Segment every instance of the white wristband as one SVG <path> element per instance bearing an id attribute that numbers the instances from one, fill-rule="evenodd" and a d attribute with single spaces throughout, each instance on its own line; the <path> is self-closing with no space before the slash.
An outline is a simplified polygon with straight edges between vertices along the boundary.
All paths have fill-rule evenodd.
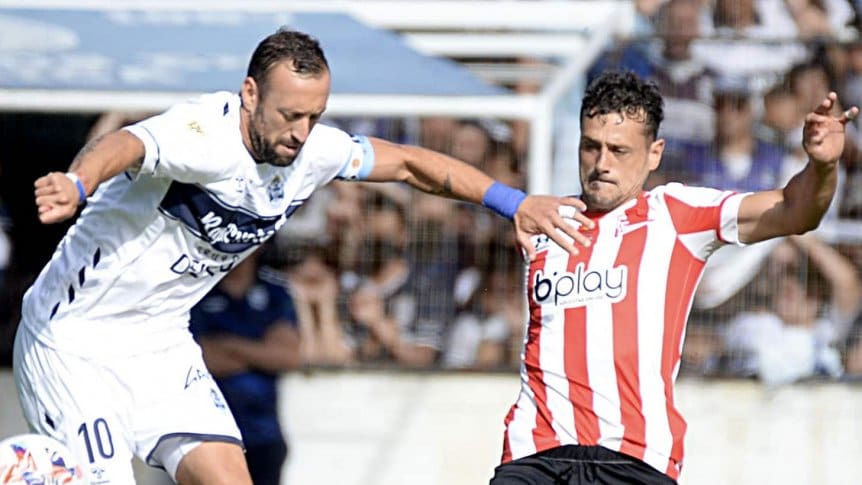
<path id="1" fill-rule="evenodd" d="M 79 198 L 78 205 L 83 204 L 86 200 L 87 196 L 85 188 L 80 178 L 76 173 L 72 172 L 66 172 L 65 175 L 68 178 L 74 183 L 78 191 Z"/>

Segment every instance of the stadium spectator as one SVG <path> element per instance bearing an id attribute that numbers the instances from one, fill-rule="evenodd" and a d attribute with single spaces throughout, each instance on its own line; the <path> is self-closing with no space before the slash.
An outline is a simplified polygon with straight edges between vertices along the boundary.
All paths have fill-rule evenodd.
<path id="1" fill-rule="evenodd" d="M 470 121 L 461 121 L 457 126 L 452 135 L 452 142 L 450 150 L 446 152 L 456 158 L 460 159 L 477 167 L 483 167 L 492 152 L 492 140 L 490 135 L 485 128 L 476 122 Z"/>
<path id="2" fill-rule="evenodd" d="M 646 184 L 650 186 L 672 180 L 687 180 L 692 153 L 698 153 L 701 158 L 710 148 L 714 131 L 714 117 L 712 90 L 714 72 L 700 59 L 694 56 L 691 46 L 700 34 L 703 5 L 699 0 L 669 0 L 661 6 L 656 15 L 656 39 L 648 45 L 637 39 L 633 39 L 631 44 L 618 47 L 610 53 L 604 54 L 590 71 L 590 79 L 597 76 L 611 66 L 630 69 L 656 82 L 665 99 L 666 117 L 660 134 L 666 141 L 664 159 L 661 169 L 653 173 Z"/>
<path id="3" fill-rule="evenodd" d="M 581 108 L 580 173 L 587 213 L 596 223 L 595 228 L 580 228 L 595 243 L 574 257 L 543 237 L 533 237 L 537 256 L 528 266 L 529 319 L 521 369 L 521 393 L 505 419 L 502 462 L 491 480 L 491 485 L 562 483 L 675 483 L 682 468 L 685 425 L 674 400 L 674 387 L 688 312 L 704 262 L 718 247 L 730 244 L 748 244 L 784 235 L 803 233 L 817 227 L 834 194 L 837 161 L 843 149 L 846 115 L 833 116 L 838 97 L 831 92 L 807 118 L 803 143 L 810 158 L 809 164 L 783 188 L 749 194 L 670 184 L 643 191 L 648 174 L 660 165 L 664 141 L 656 136 L 663 116 L 661 95 L 654 84 L 644 82 L 631 73 L 610 72 L 596 79 L 586 90 Z M 854 106 L 848 117 L 859 114 Z"/>
<path id="4" fill-rule="evenodd" d="M 779 186 L 787 181 L 783 176 L 785 163 L 789 160 L 786 149 L 782 146 L 755 137 L 756 126 L 752 103 L 752 94 L 748 79 L 726 76 L 718 79 L 714 88 L 716 116 L 715 123 L 715 140 L 707 156 L 691 156 L 689 183 L 726 190 L 733 190 L 741 192 L 760 191 Z M 700 308 L 713 308 L 727 301 L 752 281 L 763 261 L 778 240 L 773 240 L 744 247 L 730 245 L 719 250 L 708 261 L 695 297 L 695 305 Z M 803 167 L 794 166 L 797 172 Z M 795 140 L 802 139 L 799 133 Z"/>
<path id="5" fill-rule="evenodd" d="M 486 159 L 484 165 L 486 171 L 496 179 L 504 182 L 513 187 L 526 188 L 526 179 L 524 171 L 522 167 L 521 160 L 517 157 L 509 139 L 496 142 L 492 151 Z"/>
<path id="6" fill-rule="evenodd" d="M 410 242 L 403 208 L 395 204 L 378 202 L 372 206 L 366 220 L 366 239 L 360 252 L 359 278 L 354 287 L 347 289 L 347 311 L 352 323 L 351 334 L 356 355 L 361 362 L 372 364 L 397 364 L 415 368 L 428 367 L 435 363 L 439 355 L 443 330 L 451 312 L 452 287 L 449 279 L 439 277 L 439 260 L 443 254 L 436 254 L 430 259 L 410 257 Z"/>
<path id="7" fill-rule="evenodd" d="M 830 83 L 830 73 L 826 66 L 817 60 L 794 65 L 787 74 L 787 82 L 796 97 L 797 105 L 797 129 L 792 135 L 797 139 L 804 123 L 806 106 L 810 106 L 816 99 L 820 99 L 828 92 Z M 826 217 L 832 219 L 844 211 L 841 207 L 845 200 L 843 194 L 847 193 L 844 186 L 848 169 L 853 170 L 858 168 L 861 154 L 858 141 L 859 131 L 853 122 L 847 125 L 847 138 L 839 167 L 838 194 Z M 804 162 L 804 157 L 796 150 L 796 156 L 789 160 L 796 163 L 792 166 L 788 166 L 782 176 L 789 177 L 792 173 L 794 168 L 800 167 Z"/>
<path id="8" fill-rule="evenodd" d="M 846 49 L 847 59 L 846 57 L 847 64 L 843 81 L 848 102 L 853 103 L 862 101 L 862 41 L 856 40 L 847 44 Z"/>
<path id="9" fill-rule="evenodd" d="M 327 367 L 348 365 L 354 360 L 343 322 L 338 311 L 339 284 L 337 271 L 328 261 L 328 257 L 333 253 L 328 246 L 318 244 L 313 241 L 298 239 L 281 248 L 290 254 L 280 266 L 290 284 L 298 320 L 301 338 L 301 354 L 304 362 L 310 365 Z"/>
<path id="10" fill-rule="evenodd" d="M 806 46 L 797 40 L 797 30 L 783 0 L 715 0 L 712 4 L 712 19 L 702 24 L 701 33 L 705 38 L 692 46 L 695 56 L 720 75 L 740 75 L 767 78 L 785 72 L 795 63 L 804 60 L 808 54 Z"/>
<path id="11" fill-rule="evenodd" d="M 253 484 L 259 485 L 281 485 L 281 470 L 288 455 L 288 448 L 279 418 L 278 378 L 280 374 L 297 368 L 301 365 L 300 338 L 293 301 L 286 285 L 274 271 L 259 267 L 260 249 L 232 269 L 191 311 L 190 329 L 201 347 L 206 365 L 221 390 L 242 434 L 246 459 Z"/>
<path id="12" fill-rule="evenodd" d="M 46 224 L 69 220 L 86 200 L 87 206 L 25 297 L 15 343 L 14 370 L 24 416 L 34 431 L 60 439 L 85 463 L 87 476 L 102 483 L 132 482 L 131 454 L 163 468 L 179 483 L 247 484 L 251 481 L 242 453 L 240 433 L 214 382 L 194 370 L 204 368 L 199 348 L 187 330 L 189 309 L 229 271 L 269 238 L 317 188 L 335 179 L 405 182 L 420 190 L 487 206 L 515 222 L 519 242 L 527 243 L 530 234 L 544 233 L 572 251 L 578 252 L 565 235 L 586 243 L 557 213 L 564 203 L 583 208 L 579 199 L 528 195 L 498 183 L 472 166 L 429 150 L 346 133 L 317 123 L 328 103 L 330 71 L 317 41 L 297 32 L 281 30 L 259 43 L 238 93 L 217 92 L 174 106 L 164 113 L 94 140 L 78 153 L 67 173 L 53 171 L 35 181 L 38 218 Z M 94 451 L 91 445 L 94 435 L 110 440 L 114 447 Z"/>
<path id="13" fill-rule="evenodd" d="M 755 126 L 755 117 L 751 98 L 752 94 L 748 79 L 726 76 L 717 79 L 714 89 L 715 123 L 714 131 L 715 137 L 709 155 L 700 159 L 694 158 L 690 160 L 691 170 L 688 182 L 694 184 L 741 191 L 757 191 L 779 186 L 783 182 L 780 178 L 786 151 L 782 146 L 758 139 L 754 136 Z"/>
<path id="14" fill-rule="evenodd" d="M 786 83 L 779 82 L 775 84 L 766 91 L 763 97 L 763 114 L 757 122 L 755 132 L 758 139 L 772 144 L 782 146 L 787 152 L 800 151 L 805 152 L 797 145 L 798 135 L 797 129 L 799 125 L 797 102 L 796 96 Z"/>
<path id="15" fill-rule="evenodd" d="M 520 267 L 514 260 L 519 253 L 513 244 L 494 242 L 480 248 L 476 253 L 483 253 L 485 257 L 481 267 L 473 267 L 461 272 L 455 286 L 455 302 L 459 310 L 447 328 L 441 358 L 441 365 L 446 368 L 482 370 L 506 368 L 517 364 L 517 348 L 522 341 L 524 309 L 520 279 Z M 513 339 L 517 341 L 517 345 L 511 345 Z"/>
<path id="16" fill-rule="evenodd" d="M 692 44 L 700 34 L 700 21 L 702 6 L 700 0 L 669 0 L 660 10 L 657 21 L 657 33 L 660 43 L 651 58 L 653 68 L 652 77 L 657 83 L 665 99 L 667 110 L 667 116 L 662 128 L 662 137 L 670 142 L 679 142 L 704 144 L 710 142 L 714 131 L 713 123 L 712 88 L 714 73 L 699 59 L 694 56 L 691 48 Z"/>
<path id="17" fill-rule="evenodd" d="M 847 172 L 847 181 L 841 206 L 841 215 L 845 217 L 858 218 L 862 215 L 862 157 L 858 156 L 854 159 L 848 159 L 846 164 Z M 848 44 L 846 48 L 847 52 L 847 67 L 843 81 L 848 102 L 855 103 L 862 101 L 862 42 L 857 40 Z M 857 127 L 855 141 L 856 146 L 862 146 L 862 132 Z"/>
<path id="18" fill-rule="evenodd" d="M 450 153 L 452 145 L 452 137 L 457 127 L 458 121 L 452 118 L 442 117 L 428 117 L 420 119 L 420 128 L 419 133 L 420 139 L 420 143 L 430 149 L 444 153 Z"/>
<path id="19" fill-rule="evenodd" d="M 810 233 L 803 236 L 791 237 L 771 254 L 764 283 L 767 301 L 764 309 L 752 308 L 737 315 L 728 326 L 725 337 L 725 347 L 730 356 L 729 369 L 732 373 L 751 376 L 755 375 L 769 385 L 778 385 L 817 375 L 839 377 L 843 371 L 839 349 L 842 348 L 852 324 L 862 309 L 862 283 L 855 265 L 835 249 Z"/>
<path id="20" fill-rule="evenodd" d="M 789 12 L 796 26 L 798 37 L 804 40 L 819 39 L 841 39 L 854 35 L 848 26 L 852 22 L 854 13 L 849 1 L 837 0 L 785 0 Z"/>
<path id="21" fill-rule="evenodd" d="M 645 37 L 653 34 L 655 30 L 654 25 L 660 9 L 663 4 L 666 0 L 635 0 L 634 4 L 635 10 L 635 21 L 633 35 L 635 37 Z"/>

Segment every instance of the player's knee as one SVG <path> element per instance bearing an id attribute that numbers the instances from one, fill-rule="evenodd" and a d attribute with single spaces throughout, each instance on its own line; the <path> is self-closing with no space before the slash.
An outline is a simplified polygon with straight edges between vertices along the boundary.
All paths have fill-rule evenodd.
<path id="1" fill-rule="evenodd" d="M 188 442 L 174 448 L 173 452 L 163 452 L 160 461 L 178 484 L 183 485 L 251 485 L 251 480 L 245 458 L 241 447 L 237 444 L 222 442 L 203 442 L 197 441 L 192 444 Z"/>

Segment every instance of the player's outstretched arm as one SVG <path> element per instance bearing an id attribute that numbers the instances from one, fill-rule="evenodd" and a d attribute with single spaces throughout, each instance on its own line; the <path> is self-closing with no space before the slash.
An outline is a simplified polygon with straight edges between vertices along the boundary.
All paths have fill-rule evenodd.
<path id="1" fill-rule="evenodd" d="M 146 152 L 143 143 L 128 131 L 121 130 L 112 132 L 91 141 L 77 154 L 67 173 L 52 172 L 35 180 L 35 200 L 40 221 L 45 224 L 61 222 L 74 216 L 79 205 L 103 182 L 141 162 Z"/>
<path id="2" fill-rule="evenodd" d="M 755 193 L 743 199 L 739 209 L 739 237 L 742 242 L 752 243 L 780 236 L 805 233 L 816 228 L 829 206 L 834 195 L 837 181 L 838 161 L 844 148 L 845 136 L 845 125 L 859 114 L 859 109 L 855 106 L 838 115 L 833 114 L 839 107 L 837 93 L 831 92 L 814 111 L 808 114 L 805 119 L 802 144 L 809 158 L 807 166 L 792 178 L 783 189 Z"/>
<path id="3" fill-rule="evenodd" d="M 561 207 L 572 206 L 563 210 L 570 218 L 591 227 L 592 222 L 580 213 L 586 208 L 579 199 L 572 197 L 538 196 L 527 196 L 521 192 L 494 181 L 491 177 L 471 165 L 443 154 L 417 146 L 399 145 L 377 138 L 369 138 L 375 153 L 375 164 L 367 180 L 380 182 L 393 181 L 405 182 L 424 192 L 483 205 L 514 221 L 519 242 L 532 260 L 535 251 L 529 241 L 531 235 L 544 234 L 572 253 L 577 254 L 576 244 L 587 246 L 591 242 L 561 217 Z"/>

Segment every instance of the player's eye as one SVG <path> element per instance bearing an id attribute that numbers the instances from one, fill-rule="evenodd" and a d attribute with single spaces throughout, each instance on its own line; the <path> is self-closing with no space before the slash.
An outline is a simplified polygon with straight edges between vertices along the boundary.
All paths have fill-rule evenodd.
<path id="1" fill-rule="evenodd" d="M 595 151 L 599 149 L 599 144 L 589 140 L 581 140 L 580 147 L 581 151 Z"/>

